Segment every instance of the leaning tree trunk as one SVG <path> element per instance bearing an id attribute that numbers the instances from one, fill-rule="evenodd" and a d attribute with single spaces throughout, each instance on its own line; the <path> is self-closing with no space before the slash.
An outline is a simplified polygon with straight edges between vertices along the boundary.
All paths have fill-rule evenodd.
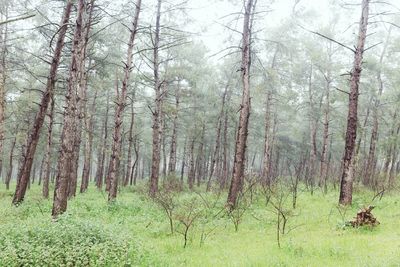
<path id="1" fill-rule="evenodd" d="M 227 201 L 227 205 L 231 208 L 235 208 L 237 203 L 237 197 L 243 186 L 245 157 L 248 132 L 248 127 L 250 112 L 250 69 L 251 63 L 250 56 L 251 30 L 250 23 L 251 12 L 253 8 L 253 0 L 247 0 L 245 11 L 242 38 L 242 59 L 241 66 L 243 89 L 242 99 L 240 111 L 239 122 L 236 139 L 234 161 L 232 178 Z"/>
<path id="2" fill-rule="evenodd" d="M 155 92 L 155 109 L 153 112 L 153 118 L 152 149 L 152 153 L 151 172 L 149 194 L 153 198 L 158 191 L 159 174 L 160 162 L 160 142 L 161 130 L 160 121 L 162 110 L 162 103 L 161 84 L 159 74 L 159 52 L 160 30 L 161 4 L 161 0 L 158 0 L 157 8 L 156 23 L 154 40 L 153 57 L 154 88 Z"/>
<path id="3" fill-rule="evenodd" d="M 122 139 L 122 125 L 123 121 L 122 118 L 124 110 L 126 103 L 128 84 L 131 71 L 132 67 L 132 62 L 134 43 L 137 31 L 138 25 L 139 16 L 141 8 L 141 0 L 138 0 L 136 4 L 135 16 L 134 16 L 129 40 L 128 44 L 127 57 L 127 61 L 124 68 L 124 79 L 123 77 L 121 92 L 117 91 L 118 95 L 117 103 L 114 120 L 114 129 L 113 136 L 112 153 L 110 159 L 108 174 L 108 179 L 110 182 L 110 188 L 108 196 L 108 200 L 112 201 L 116 198 L 117 194 L 118 184 L 118 177 L 117 175 L 121 153 Z M 116 89 L 118 90 L 118 86 Z"/>
<path id="4" fill-rule="evenodd" d="M 69 0 L 66 5 L 61 22 L 61 27 L 58 34 L 58 37 L 51 64 L 50 68 L 50 72 L 48 77 L 45 91 L 42 96 L 39 110 L 36 115 L 27 139 L 26 146 L 21 156 L 21 164 L 17 180 L 17 185 L 13 200 L 13 204 L 16 205 L 23 201 L 29 179 L 36 148 L 39 140 L 41 127 L 42 128 L 49 103 L 53 95 L 57 72 L 61 57 L 61 53 L 64 45 L 64 41 L 73 3 Z"/>
<path id="5" fill-rule="evenodd" d="M 79 0 L 77 4 L 77 13 L 75 29 L 72 48 L 72 54 L 69 72 L 68 84 L 67 85 L 68 89 L 66 99 L 66 106 L 64 112 L 63 127 L 61 137 L 61 147 L 58 160 L 58 170 L 54 193 L 54 199 L 52 212 L 52 216 L 55 218 L 66 211 L 67 207 L 68 192 L 73 165 L 76 141 L 75 136 L 77 129 L 77 117 L 79 112 L 78 110 L 77 103 L 80 73 L 78 72 L 83 68 L 79 65 L 84 61 L 81 60 L 82 54 L 80 47 L 82 40 L 82 30 L 83 14 L 85 10 L 85 0 Z"/>
<path id="6" fill-rule="evenodd" d="M 345 149 L 342 164 L 341 186 L 340 190 L 339 203 L 344 205 L 348 205 L 352 203 L 353 179 L 353 173 L 349 171 L 352 169 L 351 165 L 354 153 L 355 143 L 357 132 L 357 115 L 358 105 L 359 85 L 362 68 L 362 62 L 365 42 L 366 38 L 369 10 L 369 4 L 370 0 L 362 0 L 362 12 L 360 20 L 357 46 L 355 51 L 353 67 L 351 74 L 348 117 L 345 142 Z"/>

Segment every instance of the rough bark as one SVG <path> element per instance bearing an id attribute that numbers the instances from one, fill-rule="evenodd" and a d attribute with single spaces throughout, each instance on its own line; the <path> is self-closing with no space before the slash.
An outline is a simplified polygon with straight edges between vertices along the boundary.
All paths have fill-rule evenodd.
<path id="1" fill-rule="evenodd" d="M 127 186 L 130 180 L 132 181 L 131 176 L 132 178 L 133 172 L 133 168 L 134 162 L 132 158 L 132 149 L 134 145 L 134 126 L 135 118 L 133 100 L 134 102 L 134 93 L 132 97 L 131 110 L 131 117 L 129 129 L 128 138 L 128 143 L 127 162 L 127 168 L 125 176 L 123 186 Z"/>
<path id="2" fill-rule="evenodd" d="M 24 198 L 31 171 L 33 160 L 40 134 L 40 131 L 42 127 L 50 100 L 52 98 L 55 84 L 58 67 L 60 62 L 62 49 L 64 45 L 64 40 L 66 33 L 72 7 L 72 1 L 67 1 L 61 23 L 61 27 L 59 31 L 56 45 L 51 63 L 49 77 L 48 75 L 45 91 L 42 96 L 39 110 L 36 115 L 31 129 L 28 135 L 26 146 L 22 154 L 20 169 L 17 180 L 18 181 L 12 204 L 16 205 L 21 202 Z"/>
<path id="3" fill-rule="evenodd" d="M 6 72 L 7 67 L 6 64 L 7 49 L 8 31 L 7 24 L 0 26 L 0 54 L 1 52 L 0 59 L 0 176 L 2 176 L 3 159 L 4 133 L 5 110 L 6 106 L 5 94 L 6 78 L 7 77 Z M 5 19 L 8 20 L 8 6 L 6 3 L 5 12 Z"/>
<path id="4" fill-rule="evenodd" d="M 43 182 L 42 193 L 43 197 L 47 199 L 49 196 L 49 183 L 51 166 L 52 144 L 53 144 L 52 139 L 52 135 L 54 123 L 54 98 L 52 98 L 51 103 L 50 110 L 48 114 L 49 120 L 48 131 L 46 148 L 44 164 L 44 173 Z"/>
<path id="5" fill-rule="evenodd" d="M 353 173 L 349 171 L 352 169 L 351 165 L 353 161 L 353 158 L 357 133 L 357 117 L 358 105 L 359 85 L 362 68 L 362 62 L 365 42 L 366 38 L 369 10 L 369 4 L 370 0 L 362 0 L 362 12 L 359 25 L 358 41 L 355 52 L 353 67 L 351 74 L 348 115 L 345 143 L 345 149 L 342 164 L 341 186 L 340 189 L 339 203 L 345 205 L 350 205 L 352 202 L 353 180 Z"/>
<path id="6" fill-rule="evenodd" d="M 127 92 L 128 84 L 133 62 L 132 62 L 134 43 L 137 31 L 138 25 L 139 16 L 141 9 L 141 0 L 136 1 L 136 8 L 135 13 L 130 31 L 131 31 L 129 40 L 128 45 L 127 57 L 127 61 L 124 68 L 124 77 L 122 83 L 121 92 L 118 93 L 118 97 L 114 120 L 114 128 L 113 137 L 112 152 L 109 165 L 108 178 L 110 182 L 110 188 L 108 196 L 108 200 L 111 201 L 115 199 L 117 195 L 118 181 L 118 177 L 117 175 L 121 153 L 122 139 L 122 125 L 123 121 L 122 118 L 124 110 L 126 104 Z"/>
<path id="7" fill-rule="evenodd" d="M 237 203 L 237 197 L 243 186 L 245 157 L 248 132 L 248 125 L 250 113 L 250 71 L 251 61 L 250 57 L 251 29 L 251 23 L 250 19 L 253 6 L 253 0 L 247 0 L 247 4 L 245 1 L 245 9 L 242 38 L 242 54 L 241 69 L 243 88 L 242 100 L 240 110 L 239 122 L 236 139 L 234 161 L 232 178 L 227 201 L 227 205 L 231 208 L 235 208 Z"/>
<path id="8" fill-rule="evenodd" d="M 161 6 L 161 0 L 157 0 L 157 8 L 156 21 L 154 41 L 153 56 L 153 71 L 154 75 L 155 105 L 153 113 L 153 123 L 152 130 L 153 128 L 152 139 L 152 153 L 151 172 L 149 194 L 153 198 L 158 191 L 159 174 L 160 162 L 160 142 L 161 130 L 160 121 L 162 110 L 161 111 L 162 104 L 161 83 L 159 75 L 159 56 L 160 28 Z"/>

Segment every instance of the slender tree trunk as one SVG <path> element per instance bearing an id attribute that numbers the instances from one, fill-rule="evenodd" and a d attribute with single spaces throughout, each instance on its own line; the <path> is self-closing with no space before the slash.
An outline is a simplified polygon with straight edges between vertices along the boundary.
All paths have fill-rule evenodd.
<path id="1" fill-rule="evenodd" d="M 175 176 L 176 167 L 176 163 L 177 139 L 178 123 L 178 119 L 180 100 L 180 80 L 178 80 L 177 87 L 175 91 L 175 107 L 173 121 L 172 135 L 171 139 L 170 154 L 168 169 L 168 172 L 170 176 Z"/>
<path id="2" fill-rule="evenodd" d="M 104 123 L 103 127 L 104 131 L 103 137 L 101 141 L 102 145 L 100 151 L 99 149 L 98 157 L 98 161 L 96 173 L 96 187 L 100 190 L 102 189 L 103 181 L 104 168 L 105 164 L 106 152 L 108 145 L 107 146 L 108 134 L 108 125 L 109 105 L 109 92 L 107 92 L 107 97 L 106 110 Z"/>
<path id="3" fill-rule="evenodd" d="M 210 168 L 210 173 L 208 179 L 206 191 L 210 191 L 212 182 L 212 178 L 214 174 L 217 159 L 220 151 L 221 135 L 221 131 L 223 119 L 225 111 L 225 104 L 229 85 L 226 85 L 222 96 L 221 105 L 221 109 L 218 118 L 217 123 L 216 136 L 214 149 Z"/>
<path id="4" fill-rule="evenodd" d="M 7 68 L 6 63 L 7 49 L 8 33 L 8 29 L 7 24 L 3 24 L 5 25 L 0 26 L 0 51 L 1 55 L 0 62 L 0 176 L 2 177 L 3 158 L 4 134 L 5 109 L 6 107 L 5 95 L 6 77 L 7 77 L 6 70 Z M 5 20 L 8 20 L 8 4 L 5 4 Z"/>
<path id="5" fill-rule="evenodd" d="M 95 93 L 92 104 L 90 112 L 90 114 L 85 113 L 85 126 L 87 134 L 86 135 L 84 155 L 84 161 L 82 175 L 81 185 L 80 189 L 80 193 L 85 193 L 88 187 L 91 170 L 91 162 L 93 146 L 94 116 L 96 109 L 97 90 Z"/>
<path id="6" fill-rule="evenodd" d="M 187 138 L 185 138 L 185 140 L 184 144 L 182 157 L 181 170 L 180 178 L 182 185 L 183 183 L 184 177 L 184 173 L 186 161 L 186 151 L 188 143 L 187 142 Z"/>
<path id="7" fill-rule="evenodd" d="M 82 32 L 83 14 L 85 10 L 85 0 L 78 0 L 77 5 L 77 13 L 75 29 L 73 41 L 71 62 L 69 72 L 67 97 L 66 98 L 66 106 L 64 112 L 63 127 L 61 137 L 61 147 L 58 162 L 58 170 L 54 193 L 54 199 L 52 212 L 52 216 L 55 218 L 66 211 L 67 207 L 68 190 L 71 182 L 71 172 L 73 172 L 74 152 L 76 148 L 76 138 L 77 124 L 79 112 L 77 102 L 79 86 L 80 70 L 83 68 L 79 65 L 84 61 L 81 60 L 82 54 L 80 47 L 82 40 Z"/>
<path id="8" fill-rule="evenodd" d="M 189 164 L 188 181 L 189 189 L 192 191 L 195 180 L 195 167 L 194 150 L 195 138 L 194 136 L 190 144 L 190 149 L 189 154 L 190 160 Z"/>
<path id="9" fill-rule="evenodd" d="M 114 131 L 113 136 L 112 154 L 110 160 L 109 169 L 108 174 L 110 182 L 110 188 L 108 198 L 109 202 L 113 200 L 117 197 L 118 179 L 117 172 L 119 168 L 119 164 L 121 152 L 122 140 L 122 134 L 121 132 L 123 120 L 122 119 L 123 113 L 126 103 L 127 93 L 127 89 L 132 66 L 133 48 L 138 26 L 138 21 L 141 8 L 141 0 L 137 0 L 136 5 L 135 15 L 133 21 L 129 40 L 128 45 L 127 57 L 127 61 L 124 68 L 124 78 L 123 78 L 121 91 L 118 95 L 118 97 L 115 115 Z"/>
<path id="10" fill-rule="evenodd" d="M 382 52 L 380 56 L 378 72 L 377 71 L 378 91 L 377 95 L 375 98 L 373 110 L 373 125 L 371 133 L 370 144 L 366 167 L 363 181 L 364 185 L 369 185 L 374 184 L 372 180 L 375 175 L 375 165 L 374 163 L 376 159 L 375 153 L 376 151 L 376 144 L 378 140 L 379 120 L 379 116 L 378 111 L 380 104 L 380 100 L 382 95 L 383 89 L 382 73 L 383 61 L 389 41 L 391 31 L 390 27 Z"/>
<path id="11" fill-rule="evenodd" d="M 7 173 L 6 179 L 5 182 L 6 186 L 6 190 L 9 190 L 9 187 L 12 176 L 13 166 L 13 160 L 14 156 L 13 156 L 16 143 L 16 135 L 15 135 L 11 144 L 9 159 L 9 167 Z M 18 131 L 17 129 L 16 134 Z"/>
<path id="12" fill-rule="evenodd" d="M 159 174 L 160 162 L 160 140 L 161 132 L 160 121 L 162 110 L 161 111 L 162 103 L 161 84 L 159 74 L 159 52 L 160 30 L 161 4 L 162 0 L 157 0 L 157 8 L 156 23 L 154 40 L 153 59 L 154 84 L 155 94 L 155 109 L 153 112 L 153 118 L 152 151 L 151 173 L 150 182 L 149 195 L 153 198 L 158 191 Z"/>
<path id="13" fill-rule="evenodd" d="M 253 6 L 253 0 L 246 0 L 243 29 L 242 38 L 242 59 L 241 66 L 243 89 L 242 101 L 240 111 L 239 124 L 236 138 L 234 162 L 232 178 L 229 192 L 227 200 L 227 205 L 231 208 L 235 208 L 237 203 L 237 197 L 243 186 L 244 174 L 244 168 L 248 131 L 248 127 L 250 112 L 250 72 L 251 60 L 250 56 L 251 32 L 251 23 L 250 19 Z"/>
<path id="14" fill-rule="evenodd" d="M 222 159 L 222 171 L 220 181 L 220 188 L 221 190 L 225 188 L 228 175 L 228 113 L 226 109 L 224 119 L 223 139 Z"/>
<path id="15" fill-rule="evenodd" d="M 54 97 L 52 97 L 51 102 L 50 111 L 48 115 L 49 119 L 48 133 L 47 138 L 44 166 L 44 173 L 43 182 L 42 193 L 43 197 L 47 199 L 49 196 L 49 183 L 51 166 L 52 162 L 51 163 L 52 147 L 52 136 L 54 121 Z"/>
<path id="16" fill-rule="evenodd" d="M 131 118 L 128 136 L 128 144 L 127 161 L 128 167 L 127 165 L 127 170 L 125 176 L 124 182 L 123 186 L 127 186 L 129 182 L 129 180 L 133 180 L 131 178 L 133 174 L 133 168 L 134 162 L 132 158 L 132 148 L 134 145 L 134 136 L 133 134 L 135 117 L 134 110 L 133 102 L 134 100 L 134 95 L 132 96 L 131 111 Z"/>
<path id="17" fill-rule="evenodd" d="M 33 161 L 37 145 L 40 135 L 40 131 L 42 127 L 50 100 L 52 98 L 55 84 L 58 67 L 60 62 L 62 49 L 64 45 L 64 40 L 66 33 L 72 7 L 72 1 L 69 0 L 66 5 L 61 22 L 61 27 L 58 34 L 58 37 L 50 68 L 50 72 L 48 77 L 45 91 L 42 97 L 39 110 L 36 115 L 31 129 L 28 135 L 26 146 L 22 154 L 21 165 L 17 180 L 18 181 L 12 204 L 16 205 L 23 201 L 29 179 Z"/>
<path id="18" fill-rule="evenodd" d="M 351 74 L 349 101 L 348 119 L 347 124 L 345 144 L 345 149 L 342 164 L 341 186 L 340 190 L 339 203 L 344 205 L 348 205 L 352 203 L 353 179 L 353 173 L 349 171 L 352 169 L 351 164 L 353 160 L 354 151 L 357 132 L 357 115 L 358 105 L 359 85 L 362 68 L 362 61 L 366 36 L 369 11 L 369 4 L 370 0 L 362 0 L 362 12 L 360 20 L 357 46 L 355 51 L 353 67 Z"/>

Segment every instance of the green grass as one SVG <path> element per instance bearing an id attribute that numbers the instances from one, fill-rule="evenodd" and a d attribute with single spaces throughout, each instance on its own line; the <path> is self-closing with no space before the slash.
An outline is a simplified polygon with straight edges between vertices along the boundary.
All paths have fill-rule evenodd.
<path id="1" fill-rule="evenodd" d="M 282 237 L 280 249 L 276 240 L 276 216 L 271 205 L 266 206 L 264 198 L 259 194 L 247 210 L 236 233 L 233 224 L 225 212 L 218 213 L 224 206 L 225 194 L 218 197 L 214 194 L 201 194 L 210 204 L 216 202 L 216 207 L 205 208 L 204 201 L 200 196 L 194 193 L 181 193 L 175 198 L 174 220 L 175 228 L 179 231 L 183 230 L 177 219 L 187 217 L 191 209 L 190 203 L 196 203 L 196 209 L 191 211 L 198 215 L 193 228 L 189 232 L 189 241 L 187 247 L 183 249 L 183 236 L 176 232 L 171 235 L 167 217 L 161 207 L 147 198 L 141 191 L 145 191 L 143 187 L 122 189 L 115 204 L 108 205 L 106 195 L 92 188 L 86 194 L 80 194 L 68 203 L 68 211 L 56 223 L 51 220 L 51 201 L 42 199 L 40 195 L 40 187 L 33 185 L 27 195 L 25 202 L 18 207 L 11 206 L 12 193 L 0 188 L 0 266 L 400 266 L 400 212 L 399 205 L 400 197 L 397 192 L 388 193 L 380 200 L 371 201 L 373 193 L 368 191 L 356 192 L 354 196 L 354 205 L 345 211 L 345 217 L 341 216 L 337 207 L 337 192 L 332 191 L 325 195 L 318 191 L 312 195 L 304 190 L 299 193 L 298 204 L 288 222 L 287 229 L 294 229 Z M 381 224 L 374 228 L 362 228 L 356 229 L 343 227 L 344 221 L 352 219 L 358 209 L 371 203 L 376 206 L 373 212 Z M 211 233 L 203 243 L 199 242 L 203 231 Z M 285 204 L 286 210 L 290 209 L 290 196 Z"/>

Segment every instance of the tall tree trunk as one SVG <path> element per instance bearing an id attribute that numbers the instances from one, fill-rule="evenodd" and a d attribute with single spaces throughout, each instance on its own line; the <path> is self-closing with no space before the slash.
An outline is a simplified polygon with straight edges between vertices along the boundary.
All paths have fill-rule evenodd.
<path id="1" fill-rule="evenodd" d="M 383 90 L 382 71 L 383 65 L 383 60 L 385 56 L 387 48 L 389 41 L 391 30 L 390 26 L 387 36 L 382 52 L 380 56 L 378 71 L 377 70 L 378 92 L 375 98 L 373 109 L 373 125 L 371 133 L 369 152 L 368 155 L 363 182 L 364 185 L 369 185 L 374 184 L 372 180 L 375 175 L 375 167 L 376 167 L 374 163 L 376 159 L 375 153 L 376 151 L 376 144 L 378 140 L 379 120 L 379 116 L 378 112 L 381 98 Z"/>
<path id="2" fill-rule="evenodd" d="M 135 97 L 133 92 L 132 98 L 131 109 L 131 118 L 128 136 L 128 143 L 127 162 L 127 168 L 124 181 L 124 186 L 127 186 L 133 174 L 133 168 L 134 162 L 132 158 L 132 149 L 134 145 L 134 134 L 133 136 L 134 126 L 135 117 L 134 110 L 134 106 L 133 104 Z"/>
<path id="3" fill-rule="evenodd" d="M 358 106 L 359 84 L 362 67 L 361 68 L 362 62 L 367 29 L 369 10 L 369 4 L 370 0 L 362 0 L 362 12 L 359 25 L 359 30 L 357 46 L 355 51 L 353 67 L 351 74 L 348 117 L 345 144 L 345 149 L 342 164 L 342 170 L 339 203 L 344 205 L 348 205 L 352 203 L 353 179 L 353 173 L 349 171 L 352 169 L 351 165 L 354 153 L 355 143 L 357 132 L 357 114 Z"/>
<path id="4" fill-rule="evenodd" d="M 309 167 L 309 171 L 307 179 L 307 185 L 310 186 L 311 191 L 311 195 L 313 193 L 313 189 L 315 180 L 317 153 L 316 139 L 318 118 L 314 117 L 316 116 L 316 110 L 315 110 L 313 94 L 312 89 L 313 86 L 312 81 L 313 71 L 313 67 L 311 64 L 310 68 L 309 83 L 309 91 L 310 111 L 309 115 L 310 125 L 310 144 Z"/>
<path id="5" fill-rule="evenodd" d="M 12 204 L 16 205 L 23 201 L 29 179 L 33 161 L 37 145 L 40 135 L 40 131 L 42 127 L 50 100 L 52 98 L 55 84 L 58 67 L 60 62 L 62 49 L 64 45 L 64 40 L 66 33 L 72 7 L 72 1 L 69 0 L 66 5 L 61 22 L 61 27 L 58 34 L 58 37 L 51 64 L 49 76 L 48 75 L 45 91 L 42 96 L 41 102 L 32 127 L 28 135 L 26 146 L 22 154 L 21 165 L 17 180 L 18 181 Z"/>
<path id="6" fill-rule="evenodd" d="M 1 55 L 0 62 L 0 176 L 2 176 L 3 159 L 4 133 L 5 109 L 6 103 L 5 96 L 6 76 L 7 78 L 6 70 L 7 68 L 6 63 L 7 49 L 8 33 L 8 29 L 7 24 L 3 24 L 5 25 L 0 26 L 0 51 Z M 7 22 L 8 16 L 8 5 L 6 2 L 5 7 L 5 19 Z"/>
<path id="7" fill-rule="evenodd" d="M 52 145 L 52 135 L 54 123 L 54 107 L 55 103 L 54 101 L 54 97 L 52 97 L 51 102 L 50 110 L 48 115 L 49 119 L 48 131 L 46 148 L 44 166 L 44 173 L 43 182 L 42 193 L 43 197 L 47 199 L 49 196 L 49 183 L 51 166 L 52 162 L 51 163 Z"/>
<path id="8" fill-rule="evenodd" d="M 82 193 L 86 191 L 88 187 L 91 170 L 91 162 L 93 146 L 94 117 L 95 115 L 96 107 L 97 91 L 95 91 L 95 93 L 89 115 L 85 110 L 85 122 L 86 136 L 84 154 L 84 161 L 82 173 L 82 178 L 81 182 L 80 193 Z"/>
<path id="9" fill-rule="evenodd" d="M 222 159 L 222 170 L 220 180 L 220 188 L 221 190 L 225 188 L 228 175 L 228 113 L 226 109 L 224 119 L 223 139 Z"/>
<path id="10" fill-rule="evenodd" d="M 180 100 L 180 80 L 178 80 L 177 85 L 175 92 L 175 107 L 173 121 L 172 136 L 171 138 L 170 155 L 168 167 L 168 171 L 169 175 L 174 176 L 175 176 L 177 155 L 176 156 L 177 146 L 177 139 L 178 123 L 178 119 Z"/>
<path id="11" fill-rule="evenodd" d="M 101 144 L 102 144 L 101 148 L 98 152 L 98 158 L 97 163 L 98 161 L 96 172 L 96 186 L 100 191 L 102 188 L 103 182 L 103 178 L 105 162 L 107 146 L 108 134 L 108 125 L 109 105 L 109 92 L 107 92 L 107 97 L 106 110 L 104 124 L 103 126 L 104 132 L 103 136 L 101 140 Z"/>
<path id="12" fill-rule="evenodd" d="M 85 9 L 85 0 L 78 0 L 77 5 L 77 14 L 72 49 L 72 55 L 69 72 L 68 85 L 68 89 L 66 99 L 66 106 L 64 112 L 63 127 L 61 137 L 61 147 L 58 162 L 58 170 L 54 193 L 54 199 L 52 212 L 52 216 L 55 218 L 66 211 L 67 207 L 68 190 L 71 182 L 71 172 L 73 172 L 73 161 L 75 160 L 74 155 L 76 147 L 76 135 L 79 112 L 77 104 L 77 100 L 79 92 L 80 72 L 82 68 L 80 65 L 84 61 L 80 58 L 83 56 L 80 47 L 82 40 L 82 30 L 83 16 Z"/>
<path id="13" fill-rule="evenodd" d="M 324 73 L 326 83 L 325 104 L 324 111 L 324 116 L 323 129 L 321 158 L 320 171 L 320 180 L 319 185 L 327 188 L 328 162 L 327 156 L 329 152 L 328 146 L 329 140 L 329 134 L 330 112 L 330 92 L 332 80 L 331 76 L 331 65 L 332 49 L 332 45 L 330 42 L 327 69 L 326 76 Z"/>
<path id="14" fill-rule="evenodd" d="M 216 136 L 214 149 L 212 159 L 211 161 L 210 172 L 208 179 L 206 191 L 210 191 L 212 182 L 212 178 L 214 174 L 216 162 L 220 151 L 221 135 L 221 131 L 223 120 L 223 119 L 225 112 L 225 104 L 229 85 L 226 85 L 222 96 L 221 105 L 221 109 L 218 118 L 217 123 Z"/>
<path id="15" fill-rule="evenodd" d="M 156 23 L 154 40 L 153 57 L 154 88 L 155 92 L 155 109 L 153 112 L 153 118 L 152 151 L 151 173 L 150 182 L 149 195 L 153 198 L 158 191 L 159 174 L 160 162 L 160 140 L 161 132 L 160 121 L 162 110 L 162 104 L 161 83 L 159 75 L 159 52 L 160 30 L 161 4 L 162 0 L 157 0 L 157 8 Z"/>
<path id="16" fill-rule="evenodd" d="M 122 125 L 123 121 L 122 119 L 123 113 L 126 103 L 128 82 L 132 67 L 133 48 L 138 26 L 138 21 L 141 8 L 141 0 L 137 0 L 136 5 L 135 15 L 133 21 L 129 40 L 128 45 L 127 57 L 127 61 L 124 68 L 124 79 L 123 77 L 121 92 L 118 92 L 118 97 L 114 121 L 114 130 L 113 137 L 112 152 L 109 165 L 108 178 L 110 182 L 110 188 L 108 196 L 108 200 L 111 201 L 115 199 L 117 195 L 118 183 L 118 179 L 117 172 L 119 168 L 119 163 L 121 154 L 122 138 Z M 116 89 L 118 90 L 118 86 Z"/>
<path id="17" fill-rule="evenodd" d="M 250 56 L 251 32 L 251 23 L 250 19 L 253 7 L 253 0 L 247 0 L 247 4 L 245 1 L 245 9 L 242 39 L 242 59 L 241 66 L 243 89 L 242 101 L 240 111 L 239 124 L 236 138 L 234 162 L 232 178 L 229 192 L 227 200 L 227 205 L 231 208 L 235 208 L 237 203 L 237 197 L 243 186 L 245 157 L 248 132 L 248 127 L 250 112 L 250 73 L 251 60 Z"/>

